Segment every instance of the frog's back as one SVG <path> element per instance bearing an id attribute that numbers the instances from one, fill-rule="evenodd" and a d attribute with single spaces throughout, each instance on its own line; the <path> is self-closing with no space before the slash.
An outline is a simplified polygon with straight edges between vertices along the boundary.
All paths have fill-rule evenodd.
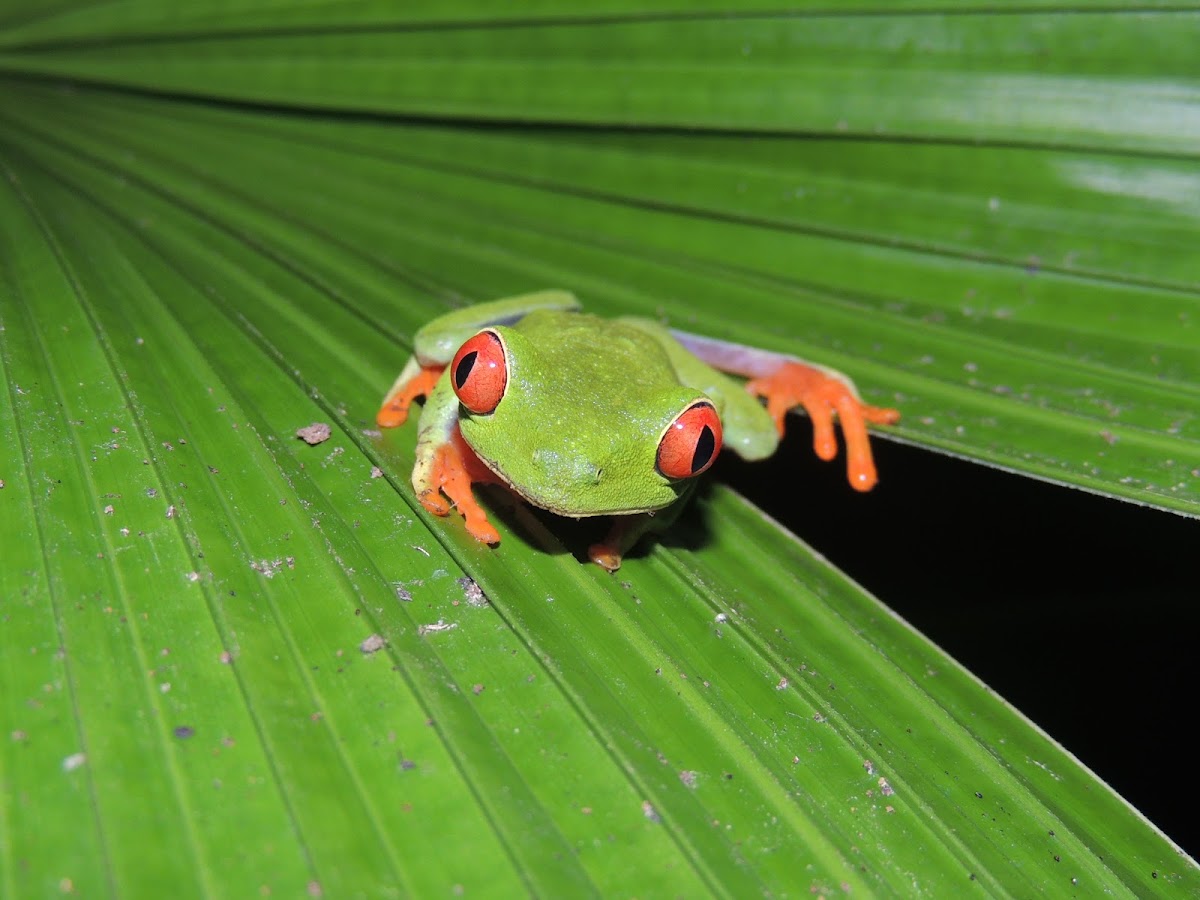
<path id="1" fill-rule="evenodd" d="M 641 387 L 678 386 L 678 381 L 671 360 L 659 341 L 652 335 L 623 321 L 580 312 L 541 310 L 528 314 L 514 327 L 528 338 L 551 371 L 588 381 L 585 392 L 618 390 L 625 397 L 639 393 Z"/>

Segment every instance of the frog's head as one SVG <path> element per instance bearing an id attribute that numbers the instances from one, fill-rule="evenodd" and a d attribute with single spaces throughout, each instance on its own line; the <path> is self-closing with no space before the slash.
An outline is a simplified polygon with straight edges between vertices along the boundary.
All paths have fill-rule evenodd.
<path id="1" fill-rule="evenodd" d="M 722 431 L 718 410 L 708 397 L 680 384 L 662 348 L 652 338 L 629 326 L 556 335 L 554 341 L 539 341 L 516 329 L 498 326 L 482 330 L 462 345 L 451 363 L 451 382 L 461 405 L 459 423 L 463 437 L 487 467 L 529 503 L 571 517 L 646 512 L 667 507 L 684 492 L 690 479 L 708 469 L 721 448 Z"/>

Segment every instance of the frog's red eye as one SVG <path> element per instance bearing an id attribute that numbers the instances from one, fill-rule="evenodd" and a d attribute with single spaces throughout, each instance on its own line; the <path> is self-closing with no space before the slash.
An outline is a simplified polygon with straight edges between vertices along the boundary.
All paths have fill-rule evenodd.
<path id="1" fill-rule="evenodd" d="M 454 391 L 458 398 L 467 409 L 476 414 L 487 414 L 493 412 L 503 396 L 507 380 L 507 367 L 503 344 L 497 334 L 491 331 L 482 331 L 465 342 L 458 350 L 451 364 L 451 378 Z"/>
<path id="2" fill-rule="evenodd" d="M 722 442 L 722 430 L 720 418 L 710 402 L 702 401 L 692 405 L 677 417 L 667 429 L 660 441 L 657 458 L 657 470 L 667 478 L 676 479 L 691 477 L 701 473 L 710 467 L 720 451 Z"/>

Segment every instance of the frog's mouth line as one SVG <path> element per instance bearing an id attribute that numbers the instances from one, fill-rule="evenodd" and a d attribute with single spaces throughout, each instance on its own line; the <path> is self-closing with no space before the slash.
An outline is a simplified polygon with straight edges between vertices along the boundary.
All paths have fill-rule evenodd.
<path id="1" fill-rule="evenodd" d="M 543 498 L 537 497 L 515 486 L 499 466 L 472 447 L 473 451 L 480 462 L 484 464 L 508 490 L 528 503 L 536 507 L 567 518 L 579 519 L 603 516 L 615 516 L 634 515 L 644 513 L 652 515 L 674 501 L 649 509 L 644 508 L 603 510 L 588 512 L 570 511 L 557 507 Z"/>

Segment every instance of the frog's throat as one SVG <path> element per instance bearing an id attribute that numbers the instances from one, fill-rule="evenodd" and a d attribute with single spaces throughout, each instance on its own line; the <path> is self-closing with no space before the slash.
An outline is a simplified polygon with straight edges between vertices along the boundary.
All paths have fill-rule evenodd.
<path id="1" fill-rule="evenodd" d="M 568 510 L 558 507 L 552 502 L 532 494 L 516 486 L 496 463 L 471 447 L 477 458 L 496 476 L 497 480 L 513 493 L 531 505 L 564 517 L 578 519 L 601 516 L 618 516 L 645 513 L 652 515 L 657 511 L 670 504 L 670 502 L 652 508 L 610 509 L 591 511 Z"/>

